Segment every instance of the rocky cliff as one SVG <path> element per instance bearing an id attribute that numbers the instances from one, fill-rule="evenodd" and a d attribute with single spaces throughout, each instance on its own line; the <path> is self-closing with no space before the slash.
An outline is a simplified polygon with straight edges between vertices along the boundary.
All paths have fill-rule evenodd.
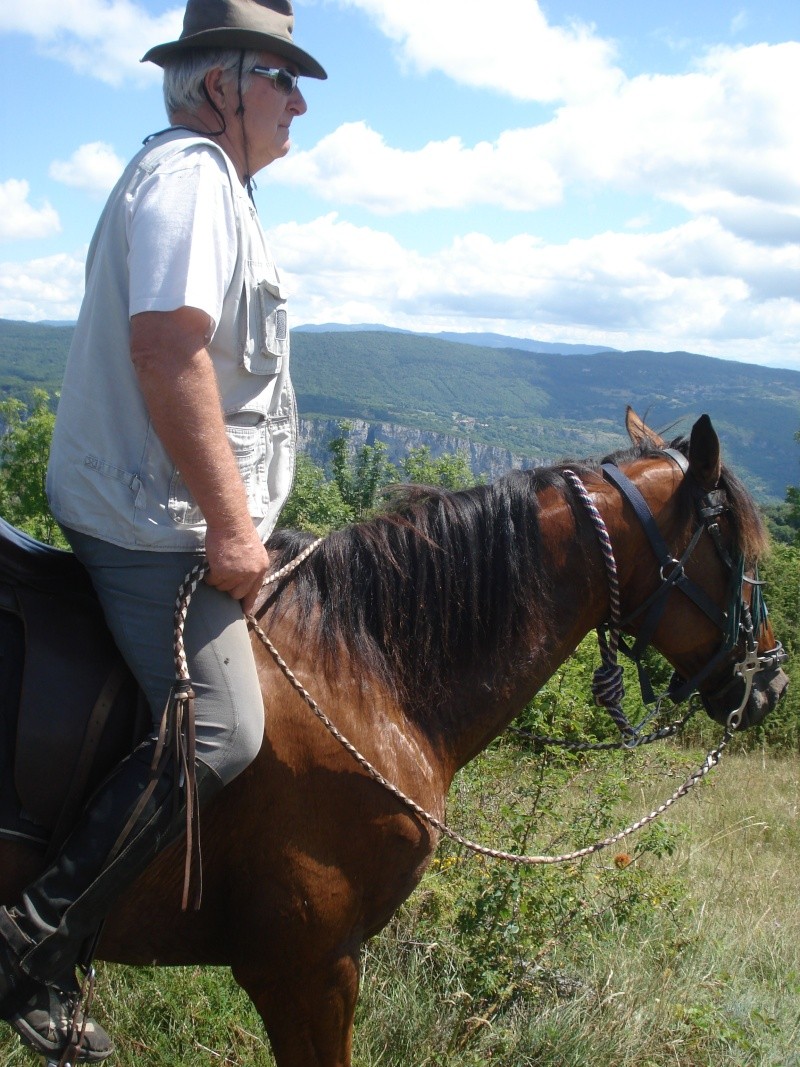
<path id="1" fill-rule="evenodd" d="M 350 428 L 349 437 L 355 448 L 382 443 L 386 445 L 389 460 L 398 465 L 412 448 L 427 447 L 434 459 L 446 454 L 464 454 L 474 475 L 493 480 L 512 468 L 529 469 L 542 461 L 519 455 L 508 450 L 475 442 L 457 436 L 381 422 L 374 423 L 358 419 L 347 419 Z M 328 442 L 342 433 L 340 419 L 300 419 L 299 434 L 300 448 L 318 465 L 325 466 L 329 460 Z"/>

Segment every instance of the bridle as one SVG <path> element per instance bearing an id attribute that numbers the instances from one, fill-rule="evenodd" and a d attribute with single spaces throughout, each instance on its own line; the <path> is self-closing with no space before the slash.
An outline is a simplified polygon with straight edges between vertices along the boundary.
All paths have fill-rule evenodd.
<path id="1" fill-rule="evenodd" d="M 740 725 L 752 691 L 755 676 L 762 671 L 775 669 L 788 658 L 780 642 L 768 652 L 759 654 L 756 636 L 768 616 L 761 589 L 764 582 L 744 574 L 745 563 L 740 553 L 734 560 L 724 544 L 718 519 L 729 507 L 726 491 L 718 487 L 708 491 L 694 485 L 693 492 L 697 525 L 687 546 L 678 559 L 669 550 L 649 506 L 640 491 L 614 462 L 604 462 L 601 469 L 604 478 L 615 486 L 632 507 L 646 534 L 659 566 L 660 585 L 635 611 L 621 619 L 612 595 L 610 621 L 598 631 L 605 675 L 618 670 L 615 653 L 617 648 L 636 665 L 644 705 L 655 704 L 666 695 L 674 705 L 683 702 L 742 645 L 743 657 L 733 664 L 732 675 L 714 692 L 700 695 L 703 702 L 720 700 L 743 680 L 744 692 L 738 705 L 728 715 L 728 724 L 734 728 Z M 666 694 L 656 697 L 643 660 L 666 609 L 668 597 L 673 590 L 679 590 L 697 606 L 723 635 L 719 648 L 707 663 L 687 680 L 674 672 Z M 729 575 L 729 590 L 726 610 L 721 609 L 700 586 L 687 575 L 686 568 L 704 533 L 709 535 Z M 620 708 L 621 693 L 612 687 L 608 708 L 624 737 L 635 745 L 637 732 L 628 722 Z M 678 449 L 666 448 L 660 453 L 677 465 L 685 478 L 689 474 L 689 462 Z M 632 646 L 625 639 L 622 630 L 639 618 L 643 618 Z M 604 553 L 610 582 L 613 553 Z M 594 693 L 599 703 L 606 703 L 602 688 Z M 744 589 L 749 585 L 752 591 L 749 605 L 745 599 Z"/>

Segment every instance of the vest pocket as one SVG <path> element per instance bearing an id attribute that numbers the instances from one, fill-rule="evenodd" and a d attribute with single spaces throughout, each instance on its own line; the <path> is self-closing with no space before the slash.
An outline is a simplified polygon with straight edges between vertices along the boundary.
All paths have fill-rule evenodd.
<path id="1" fill-rule="evenodd" d="M 250 514 L 253 518 L 259 518 L 266 514 L 269 497 L 267 474 L 267 436 L 265 419 L 261 419 L 252 425 L 227 424 L 226 431 L 247 496 Z M 170 482 L 169 501 L 169 510 L 174 523 L 180 526 L 195 526 L 205 524 L 203 513 L 193 497 L 179 470 L 175 469 Z"/>
<path id="2" fill-rule="evenodd" d="M 251 518 L 261 518 L 266 514 L 269 502 L 269 495 L 267 479 L 267 445 L 266 420 L 262 417 L 254 425 L 228 424 L 226 430 L 246 492 Z"/>
<path id="3" fill-rule="evenodd" d="M 243 298 L 246 308 L 243 325 L 248 333 L 241 339 L 242 363 L 250 373 L 262 375 L 274 375 L 280 371 L 283 359 L 289 353 L 289 335 L 286 299 L 278 282 L 262 279 L 255 282 L 245 282 Z"/>
<path id="4" fill-rule="evenodd" d="M 286 500 L 293 479 L 295 446 L 292 418 L 285 415 L 267 415 L 254 424 L 228 424 L 227 431 L 247 495 L 250 515 L 256 523 L 277 512 Z"/>

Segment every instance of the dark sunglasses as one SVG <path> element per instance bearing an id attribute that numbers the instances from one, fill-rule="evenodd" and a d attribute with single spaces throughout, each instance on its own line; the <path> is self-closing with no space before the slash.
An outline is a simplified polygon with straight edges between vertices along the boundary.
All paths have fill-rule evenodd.
<path id="1" fill-rule="evenodd" d="M 251 69 L 251 73 L 271 79 L 277 91 L 284 95 L 288 96 L 294 91 L 297 86 L 299 76 L 284 68 L 272 68 L 257 66 Z"/>

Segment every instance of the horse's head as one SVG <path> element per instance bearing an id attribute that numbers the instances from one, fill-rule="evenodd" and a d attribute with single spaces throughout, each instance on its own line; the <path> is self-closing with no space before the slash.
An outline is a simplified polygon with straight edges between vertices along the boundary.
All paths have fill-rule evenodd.
<path id="1" fill-rule="evenodd" d="M 639 515 L 658 560 L 659 586 L 623 619 L 623 627 L 636 635 L 637 645 L 653 644 L 676 669 L 669 692 L 680 700 L 696 688 L 709 715 L 719 722 L 747 726 L 759 724 L 782 696 L 789 681 L 780 665 L 787 658 L 769 623 L 757 571 L 758 558 L 767 541 L 755 504 L 739 482 L 721 463 L 719 440 L 708 416 L 702 416 L 693 427 L 688 448 L 671 448 L 629 409 L 626 427 L 635 445 L 659 464 L 660 478 L 644 457 L 628 471 L 647 500 L 652 527 L 621 483 L 619 487 Z"/>

